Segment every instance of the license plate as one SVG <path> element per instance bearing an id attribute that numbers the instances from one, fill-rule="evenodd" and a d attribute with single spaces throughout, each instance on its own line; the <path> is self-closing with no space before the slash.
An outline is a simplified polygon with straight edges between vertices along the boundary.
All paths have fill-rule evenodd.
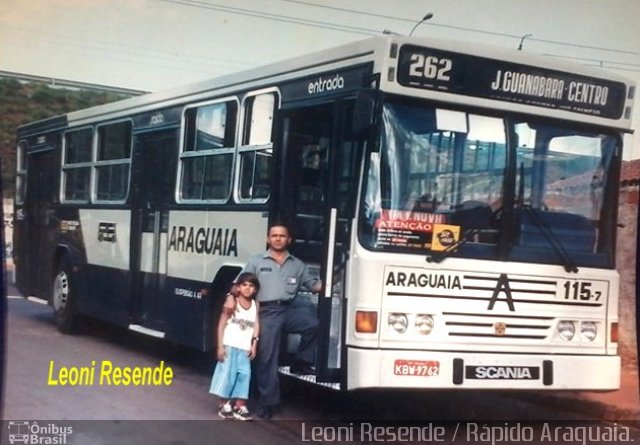
<path id="1" fill-rule="evenodd" d="M 394 365 L 394 374 L 400 376 L 435 376 L 439 375 L 439 369 L 440 363 L 437 361 L 405 360 L 395 360 Z"/>

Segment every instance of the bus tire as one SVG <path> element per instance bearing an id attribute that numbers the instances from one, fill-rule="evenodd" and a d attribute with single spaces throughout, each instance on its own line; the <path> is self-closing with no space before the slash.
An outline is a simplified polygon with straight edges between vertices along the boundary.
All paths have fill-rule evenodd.
<path id="1" fill-rule="evenodd" d="M 63 257 L 58 266 L 56 274 L 53 281 L 52 297 L 52 301 L 55 313 L 56 324 L 60 332 L 66 334 L 71 334 L 76 330 L 77 324 L 77 312 L 75 294 L 71 273 L 71 268 L 67 257 Z"/>

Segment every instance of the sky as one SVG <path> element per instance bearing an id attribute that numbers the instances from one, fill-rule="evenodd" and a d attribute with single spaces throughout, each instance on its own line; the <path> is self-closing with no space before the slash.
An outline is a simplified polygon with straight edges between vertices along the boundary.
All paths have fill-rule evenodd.
<path id="1" fill-rule="evenodd" d="M 406 35 L 428 11 L 434 15 L 415 29 L 414 35 L 468 42 L 478 42 L 516 49 L 522 40 L 524 51 L 570 60 L 617 73 L 640 83 L 640 0 L 0 0 L 0 70 L 150 91 L 160 90 L 251 68 L 295 56 L 366 38 L 386 30 Z M 640 158 L 640 135 L 625 138 L 629 146 L 624 159 Z M 634 128 L 640 134 L 640 99 L 635 99 Z"/>

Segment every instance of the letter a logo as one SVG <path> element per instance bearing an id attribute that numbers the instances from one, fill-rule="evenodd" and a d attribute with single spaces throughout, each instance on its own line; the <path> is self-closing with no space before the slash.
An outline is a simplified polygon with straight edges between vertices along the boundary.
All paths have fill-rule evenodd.
<path id="1" fill-rule="evenodd" d="M 506 297 L 505 301 L 507 302 L 510 311 L 515 311 L 510 287 L 508 278 L 506 274 L 501 274 L 498 280 L 496 287 L 493 292 L 488 308 L 488 310 L 493 310 L 494 305 L 498 300 L 498 296 L 501 292 L 505 293 Z"/>

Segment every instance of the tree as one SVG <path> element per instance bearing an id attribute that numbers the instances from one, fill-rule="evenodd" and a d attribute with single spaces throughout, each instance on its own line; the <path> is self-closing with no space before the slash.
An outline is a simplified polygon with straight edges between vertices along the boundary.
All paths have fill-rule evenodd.
<path id="1" fill-rule="evenodd" d="M 37 82 L 22 82 L 15 79 L 0 78 L 0 158 L 2 162 L 2 185 L 5 197 L 13 197 L 15 192 L 16 132 L 20 125 L 69 112 L 119 100 L 129 97 L 128 95 L 100 91 L 64 89 Z"/>

